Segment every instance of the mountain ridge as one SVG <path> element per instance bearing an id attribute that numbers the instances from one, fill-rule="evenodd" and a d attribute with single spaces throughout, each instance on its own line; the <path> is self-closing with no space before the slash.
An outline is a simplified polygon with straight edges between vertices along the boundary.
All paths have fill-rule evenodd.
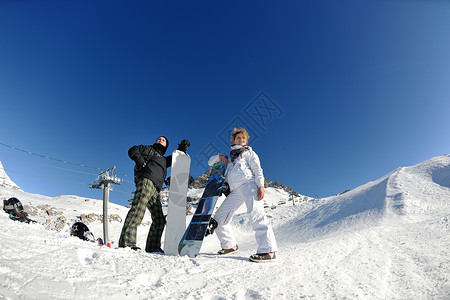
<path id="1" fill-rule="evenodd" d="M 296 197 L 301 197 L 306 195 L 304 195 L 300 194 L 291 188 L 278 182 L 279 181 L 272 181 L 268 179 L 265 176 L 264 181 L 264 187 L 266 188 L 271 187 L 284 190 L 289 193 Z M 195 189 L 204 188 L 206 185 L 208 180 L 211 173 L 212 168 L 209 168 L 205 173 L 201 175 L 196 178 L 189 184 L 189 188 L 191 189 Z"/>

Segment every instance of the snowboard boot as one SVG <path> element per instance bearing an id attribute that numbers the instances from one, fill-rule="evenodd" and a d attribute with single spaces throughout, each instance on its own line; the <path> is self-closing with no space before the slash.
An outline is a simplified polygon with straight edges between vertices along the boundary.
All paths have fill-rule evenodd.
<path id="1" fill-rule="evenodd" d="M 146 250 L 146 252 L 151 253 L 160 254 L 164 254 L 164 251 L 160 248 L 156 248 L 158 249 L 154 249 Z"/>
<path id="2" fill-rule="evenodd" d="M 269 253 L 263 253 L 251 255 L 249 259 L 252 262 L 256 262 L 261 263 L 273 261 L 277 258 L 276 257 L 275 252 L 271 252 Z"/>
<path id="3" fill-rule="evenodd" d="M 218 253 L 219 255 L 230 254 L 237 252 L 238 250 L 239 249 L 237 245 L 233 247 L 228 249 L 222 249 L 218 251 Z"/>

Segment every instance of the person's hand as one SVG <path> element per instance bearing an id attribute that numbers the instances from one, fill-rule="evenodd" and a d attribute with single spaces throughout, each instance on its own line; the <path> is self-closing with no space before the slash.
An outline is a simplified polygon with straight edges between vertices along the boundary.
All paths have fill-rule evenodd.
<path id="1" fill-rule="evenodd" d="M 141 170 L 146 166 L 146 164 L 145 160 L 141 155 L 137 160 L 136 158 L 135 164 L 136 164 L 135 166 L 136 170 L 140 171 Z"/>
<path id="2" fill-rule="evenodd" d="M 177 150 L 181 151 L 185 153 L 186 153 L 188 147 L 190 147 L 190 142 L 188 140 L 184 139 L 185 140 L 182 140 L 178 146 Z"/>
<path id="3" fill-rule="evenodd" d="M 257 191 L 258 201 L 262 200 L 263 199 L 265 195 L 265 191 L 263 186 L 262 186 L 260 187 L 259 187 Z"/>
<path id="4" fill-rule="evenodd" d="M 219 157 L 220 159 L 223 164 L 227 164 L 228 161 L 226 157 L 220 154 L 219 153 Z"/>

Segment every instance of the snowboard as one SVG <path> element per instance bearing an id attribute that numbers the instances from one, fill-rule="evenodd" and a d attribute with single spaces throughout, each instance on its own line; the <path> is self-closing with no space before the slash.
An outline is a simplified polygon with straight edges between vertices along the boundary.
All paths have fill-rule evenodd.
<path id="1" fill-rule="evenodd" d="M 209 224 L 218 198 L 219 198 L 225 179 L 226 165 L 219 161 L 213 165 L 210 176 L 197 208 L 184 235 L 179 243 L 178 249 L 179 255 L 186 255 L 190 257 L 194 257 L 198 255 Z"/>
<path id="2" fill-rule="evenodd" d="M 186 206 L 190 164 L 191 160 L 189 155 L 179 150 L 175 150 L 172 155 L 172 161 L 170 181 L 169 196 L 166 228 L 164 246 L 164 253 L 167 255 L 178 255 L 178 245 L 186 229 Z"/>

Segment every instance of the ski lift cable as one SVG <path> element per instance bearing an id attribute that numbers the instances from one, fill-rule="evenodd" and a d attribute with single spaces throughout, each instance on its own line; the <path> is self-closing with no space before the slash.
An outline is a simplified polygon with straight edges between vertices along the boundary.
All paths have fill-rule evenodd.
<path id="1" fill-rule="evenodd" d="M 5 168 L 3 169 L 6 171 L 11 172 L 26 176 L 38 178 L 40 179 L 53 181 L 62 182 L 73 184 L 84 185 L 88 185 L 88 184 L 81 182 L 77 182 L 59 179 L 52 178 L 34 175 L 26 173 L 20 172 L 13 170 Z M 116 192 L 121 193 L 123 194 L 130 195 L 133 193 L 131 192 L 125 192 L 115 189 L 113 190 Z"/>
<path id="2" fill-rule="evenodd" d="M 9 157 L 20 160 L 48 167 L 62 170 L 67 171 L 84 174 L 96 176 L 99 175 L 94 173 L 85 172 L 69 169 L 58 167 L 46 164 L 40 163 L 25 159 L 13 156 L 14 155 L 11 155 L 0 152 L 0 155 L 8 156 Z M 127 180 L 122 180 L 122 181 L 128 183 L 133 184 L 135 183 Z M 20 173 L 16 171 L 15 171 L 15 173 Z M 68 182 L 72 182 L 70 181 L 65 181 Z M 31 175 L 29 176 L 33 176 L 35 175 Z M 28 174 L 23 174 L 26 175 Z"/>
<path id="3" fill-rule="evenodd" d="M 8 156 L 9 157 L 20 160 L 35 164 L 44 166 L 52 168 L 66 171 L 96 176 L 99 174 L 80 171 L 66 168 L 63 168 L 47 164 L 37 162 L 0 152 L 0 155 Z M 5 171 L 11 172 L 23 175 L 42 179 L 47 180 L 63 182 L 74 184 L 83 185 L 88 185 L 85 183 L 72 181 L 52 178 L 34 175 L 26 173 L 4 168 Z M 8 147 L 14 150 L 16 150 L 44 158 L 51 159 L 57 161 L 79 166 L 90 167 L 85 165 L 59 160 L 60 159 L 55 159 L 28 151 L 11 146 L 5 144 L 0 142 L 0 146 L 1 145 Z M 130 192 L 124 192 L 116 189 L 115 191 L 123 194 L 130 195 Z M 121 180 L 127 183 L 134 184 L 134 182 L 127 180 Z M 89 167 L 95 169 L 102 170 L 99 168 Z M 129 175 L 124 175 L 127 176 Z"/>
<path id="4" fill-rule="evenodd" d="M 82 185 L 87 185 L 86 183 L 70 181 L 59 179 L 51 178 L 40 176 L 29 174 L 21 172 L 20 172 L 13 170 L 4 168 L 5 171 L 11 172 L 27 176 L 43 179 L 48 180 L 63 182 Z"/>
<path id="5" fill-rule="evenodd" d="M 10 148 L 14 150 L 20 151 L 25 153 L 43 158 L 52 160 L 68 164 L 84 167 L 98 170 L 102 170 L 99 168 L 90 166 L 82 164 L 72 162 L 68 161 L 62 160 L 48 156 L 39 154 L 29 151 L 25 150 L 12 146 L 5 144 L 0 142 L 0 145 Z"/>
<path id="6" fill-rule="evenodd" d="M 116 192 L 128 195 L 131 195 L 133 193 L 131 192 L 124 192 L 119 190 L 115 188 L 113 191 Z"/>
<path id="7" fill-rule="evenodd" d="M 48 167 L 62 170 L 67 171 L 73 172 L 90 175 L 99 175 L 92 173 L 79 171 L 65 168 L 58 167 L 47 164 L 36 162 L 29 160 L 21 158 L 11 155 L 0 152 L 0 155 L 4 155 L 10 157 L 20 160 L 28 162 L 35 164 L 44 166 Z"/>
<path id="8" fill-rule="evenodd" d="M 32 155 L 51 160 L 64 163 L 67 164 L 71 164 L 71 165 L 84 167 L 101 171 L 104 170 L 101 168 L 90 166 L 84 164 L 76 163 L 51 157 L 45 155 L 39 154 L 16 147 L 9 145 L 0 142 L 0 145 L 7 147 L 14 150 L 22 152 L 27 154 Z M 116 173 L 119 175 L 125 177 L 130 177 L 129 175 L 121 173 Z M 96 175 L 98 174 L 87 173 L 83 173 L 86 174 L 92 175 Z M 82 173 L 84 172 L 78 171 L 72 171 L 75 172 Z M 18 158 L 10 155 L 7 155 L 15 158 Z M 59 168 L 59 169 L 68 170 L 68 169 Z M 125 182 L 132 183 L 134 182 L 128 181 Z M 1 153 L 0 154 L 6 155 L 8 154 L 6 154 Z M 41 164 L 44 165 L 46 164 Z M 51 165 L 46 165 L 49 166 Z M 54 167 L 57 168 L 59 167 Z"/>

